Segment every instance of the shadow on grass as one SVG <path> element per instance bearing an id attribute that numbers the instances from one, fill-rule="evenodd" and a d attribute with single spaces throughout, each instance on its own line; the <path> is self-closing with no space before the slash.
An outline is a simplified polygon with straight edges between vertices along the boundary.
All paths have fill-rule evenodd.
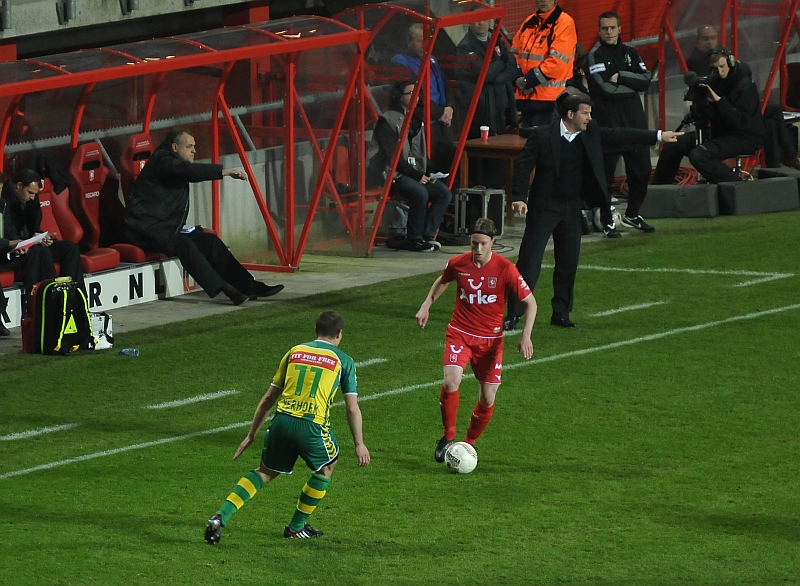
<path id="1" fill-rule="evenodd" d="M 800 518 L 786 516 L 766 515 L 758 513 L 709 513 L 688 509 L 674 509 L 661 515 L 661 521 L 671 526 L 678 524 L 683 525 L 691 523 L 702 529 L 729 535 L 745 536 L 750 535 L 760 535 L 765 537 L 781 539 L 790 542 L 800 542 Z"/>

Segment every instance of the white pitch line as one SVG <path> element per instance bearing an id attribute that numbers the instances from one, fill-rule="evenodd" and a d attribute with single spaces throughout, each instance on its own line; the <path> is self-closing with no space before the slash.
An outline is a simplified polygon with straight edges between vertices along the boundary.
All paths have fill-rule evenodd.
<path id="1" fill-rule="evenodd" d="M 388 362 L 388 359 L 382 358 L 375 358 L 355 363 L 355 366 L 358 368 L 366 366 Z"/>
<path id="2" fill-rule="evenodd" d="M 580 269 L 614 272 L 621 272 L 664 273 L 699 275 L 734 276 L 757 277 L 761 278 L 752 280 L 733 285 L 733 287 L 744 287 L 769 281 L 787 278 L 795 276 L 795 273 L 767 272 L 740 270 L 689 269 L 667 268 L 638 268 L 608 267 L 592 265 L 579 265 Z M 542 265 L 543 268 L 553 268 L 553 265 Z"/>
<path id="3" fill-rule="evenodd" d="M 740 321 L 754 319 L 800 308 L 800 304 L 794 304 L 785 307 L 762 311 L 691 326 L 682 327 L 664 332 L 611 343 L 599 346 L 588 348 L 514 364 L 503 368 L 509 370 L 532 364 L 536 364 L 593 353 L 648 341 L 656 340 L 678 334 L 696 331 Z"/>
<path id="4" fill-rule="evenodd" d="M 775 280 L 786 278 L 793 276 L 793 274 L 789 273 L 775 273 L 775 274 L 759 279 L 752 280 L 732 285 L 732 287 L 744 287 L 763 283 Z"/>
<path id="5" fill-rule="evenodd" d="M 65 424 L 47 427 L 0 436 L 0 441 L 10 441 L 28 438 L 44 434 L 71 429 L 78 426 L 78 423 L 72 423 L 70 424 Z"/>
<path id="6" fill-rule="evenodd" d="M 650 307 L 662 305 L 670 303 L 667 301 L 660 301 L 658 302 L 654 302 L 644 303 L 622 307 L 591 314 L 592 317 L 602 317 L 628 311 L 643 309 Z"/>
<path id="7" fill-rule="evenodd" d="M 143 407 L 143 409 L 148 409 L 152 410 L 169 408 L 182 406 L 194 403 L 211 400 L 239 393 L 241 391 L 233 390 L 225 390 L 212 393 L 205 394 L 178 400 L 156 404 Z"/>
<path id="8" fill-rule="evenodd" d="M 24 475 L 38 471 L 47 470 L 72 463 L 81 462 L 122 453 L 135 450 L 142 449 L 213 434 L 238 428 L 250 426 L 251 421 L 241 422 L 207 430 L 192 433 L 123 447 L 94 453 L 40 465 L 25 469 L 10 472 L 0 475 L 0 480 L 12 477 Z"/>
<path id="9" fill-rule="evenodd" d="M 696 325 L 673 329 L 668 331 L 550 356 L 517 363 L 504 367 L 504 371 L 603 351 L 660 339 L 679 334 L 691 332 L 794 310 L 800 308 L 800 303 L 788 306 L 737 316 Z M 58 467 L 69 464 L 156 446 L 213 434 L 237 428 L 250 426 L 251 422 L 247 421 L 216 428 L 124 447 L 85 455 L 0 474 L 0 480 Z M 360 401 L 373 400 L 389 396 L 401 394 L 433 386 L 441 386 L 441 378 L 434 381 L 412 385 L 359 397 Z M 465 379 L 474 378 L 474 375 L 464 375 Z M 335 405 L 343 405 L 342 400 Z"/>

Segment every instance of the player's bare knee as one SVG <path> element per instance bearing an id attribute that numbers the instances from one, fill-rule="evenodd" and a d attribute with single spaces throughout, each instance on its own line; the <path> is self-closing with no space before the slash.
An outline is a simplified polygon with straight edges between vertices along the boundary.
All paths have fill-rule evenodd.
<path id="1" fill-rule="evenodd" d="M 338 458 L 330 463 L 322 467 L 317 473 L 326 478 L 331 478 L 333 473 L 338 463 Z"/>
<path id="2" fill-rule="evenodd" d="M 256 471 L 260 476 L 264 484 L 269 482 L 279 475 L 279 473 L 275 471 L 265 467 L 262 462 Z"/>

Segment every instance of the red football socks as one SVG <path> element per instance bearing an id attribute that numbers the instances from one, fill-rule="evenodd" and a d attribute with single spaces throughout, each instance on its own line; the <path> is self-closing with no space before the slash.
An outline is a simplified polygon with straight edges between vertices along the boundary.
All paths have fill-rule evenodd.
<path id="1" fill-rule="evenodd" d="M 455 438 L 456 430 L 456 421 L 459 404 L 459 389 L 452 392 L 447 392 L 442 384 L 440 395 L 440 403 L 442 422 L 444 429 L 444 436 L 451 441 Z"/>
<path id="2" fill-rule="evenodd" d="M 482 433 L 490 421 L 494 410 L 494 405 L 487 407 L 478 402 L 472 414 L 466 437 L 464 441 L 472 445 L 475 441 Z"/>

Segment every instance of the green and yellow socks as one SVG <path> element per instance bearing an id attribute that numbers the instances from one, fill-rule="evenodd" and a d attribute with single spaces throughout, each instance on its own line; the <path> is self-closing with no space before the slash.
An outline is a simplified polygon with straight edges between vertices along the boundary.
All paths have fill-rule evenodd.
<path id="1" fill-rule="evenodd" d="M 289 525 L 292 530 L 298 531 L 304 527 L 308 518 L 313 512 L 326 493 L 326 489 L 332 479 L 313 473 L 308 481 L 304 486 L 297 502 L 297 508 L 291 520 Z"/>
<path id="2" fill-rule="evenodd" d="M 247 502 L 263 487 L 264 483 L 262 477 L 256 470 L 252 470 L 240 479 L 218 512 L 222 519 L 223 525 L 226 525 L 231 516 L 236 512 Z"/>
<path id="3" fill-rule="evenodd" d="M 314 472 L 304 486 L 297 502 L 297 507 L 290 523 L 291 529 L 298 531 L 304 527 L 308 518 L 325 495 L 331 479 Z M 264 483 L 262 477 L 256 470 L 252 470 L 239 480 L 237 484 L 217 513 L 221 516 L 222 524 L 226 525 L 231 517 L 263 487 Z"/>

